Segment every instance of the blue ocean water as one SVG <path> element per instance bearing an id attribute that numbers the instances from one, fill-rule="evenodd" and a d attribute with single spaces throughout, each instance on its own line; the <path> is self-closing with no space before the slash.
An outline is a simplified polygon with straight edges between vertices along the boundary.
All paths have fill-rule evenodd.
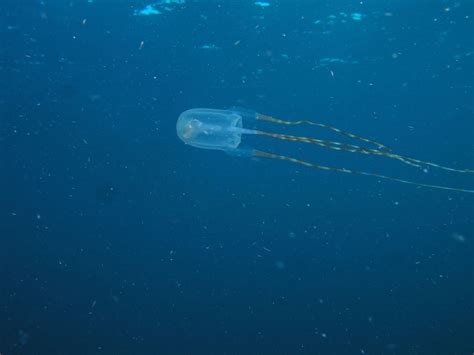
<path id="1" fill-rule="evenodd" d="M 388 145 L 395 153 L 459 169 L 474 168 L 474 36 L 474 8 L 471 0 L 374 1 L 132 0 L 5 0 L 0 3 L 0 237 L 0 354 L 471 354 L 474 350 L 474 194 L 412 186 L 374 177 L 315 170 L 286 161 L 240 157 L 184 145 L 176 136 L 176 121 L 181 112 L 196 107 L 225 109 L 236 105 L 284 120 L 315 120 Z M 242 146 L 301 159 L 316 164 L 381 174 L 428 184 L 474 189 L 473 174 L 447 171 L 428 166 L 421 169 L 387 157 L 330 150 L 325 147 L 258 136 L 244 136 Z M 246 121 L 249 128 L 365 146 L 363 142 L 317 127 Z"/>

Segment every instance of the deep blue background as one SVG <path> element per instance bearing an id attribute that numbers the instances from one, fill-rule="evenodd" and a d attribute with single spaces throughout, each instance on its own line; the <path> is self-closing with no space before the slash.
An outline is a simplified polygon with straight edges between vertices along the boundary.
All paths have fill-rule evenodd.
<path id="1" fill-rule="evenodd" d="M 460 168 L 474 166 L 473 141 L 474 9 L 471 1 L 281 1 L 273 1 L 265 10 L 248 1 L 192 1 L 155 16 L 133 16 L 148 3 L 141 1 L 83 0 L 59 1 L 3 0 L 0 7 L 0 354 L 469 354 L 473 352 L 474 282 L 474 195 L 413 187 L 373 178 L 317 171 L 280 161 L 244 159 L 185 146 L 176 136 L 175 121 L 182 111 L 195 107 L 225 108 L 237 105 L 285 119 L 313 119 L 384 142 L 400 153 Z M 243 145 L 301 158 L 316 163 L 381 173 L 422 182 L 474 189 L 473 176 L 431 169 L 428 174 L 384 158 L 328 151 L 319 147 L 252 137 Z M 261 125 L 257 128 L 355 143 L 319 128 Z M 341 13 L 363 13 L 361 22 L 346 18 Z M 325 64 L 323 58 L 340 58 L 348 63 Z M 201 49 L 202 45 L 215 45 L 217 49 Z"/>

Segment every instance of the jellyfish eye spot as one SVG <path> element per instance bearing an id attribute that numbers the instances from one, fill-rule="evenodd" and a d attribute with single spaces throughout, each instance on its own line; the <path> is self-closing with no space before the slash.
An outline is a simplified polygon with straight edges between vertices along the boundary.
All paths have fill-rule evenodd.
<path id="1" fill-rule="evenodd" d="M 185 139 L 189 139 L 192 138 L 194 131 L 194 129 L 192 123 L 190 122 L 184 126 L 183 136 Z"/>

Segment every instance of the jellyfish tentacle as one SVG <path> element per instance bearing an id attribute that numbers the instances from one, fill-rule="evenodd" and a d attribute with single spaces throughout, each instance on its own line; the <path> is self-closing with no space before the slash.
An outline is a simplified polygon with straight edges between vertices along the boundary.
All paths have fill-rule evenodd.
<path id="1" fill-rule="evenodd" d="M 461 173 L 474 173 L 474 169 L 458 169 L 441 165 L 436 163 L 430 162 L 409 157 L 383 150 L 367 148 L 351 144 L 348 144 L 340 142 L 326 140 L 322 140 L 310 137 L 298 136 L 262 131 L 256 131 L 257 134 L 283 140 L 298 142 L 313 144 L 328 148 L 334 150 L 361 154 L 382 156 L 400 161 L 406 164 L 414 167 L 421 168 L 428 166 L 447 171 Z"/>
<path id="2" fill-rule="evenodd" d="M 293 121 L 278 119 L 271 116 L 266 115 L 257 113 L 256 118 L 259 120 L 285 125 L 300 125 L 305 124 L 315 126 L 333 131 L 339 134 L 346 136 L 350 138 L 355 139 L 374 145 L 378 147 L 378 149 L 389 151 L 392 150 L 388 146 L 370 139 L 360 136 L 350 132 L 345 131 L 330 125 L 311 121 L 307 120 L 301 120 Z"/>
<path id="3" fill-rule="evenodd" d="M 463 173 L 474 173 L 474 169 L 458 169 L 445 166 L 441 165 L 431 162 L 421 160 L 409 157 L 399 155 L 408 161 L 410 161 L 413 163 L 437 168 L 443 170 L 454 172 Z"/>
<path id="4" fill-rule="evenodd" d="M 419 187 L 421 187 L 451 191 L 467 193 L 474 193 L 474 190 L 459 188 L 438 185 L 426 184 L 379 174 L 337 167 L 324 166 L 287 156 L 266 152 L 258 150 L 253 151 L 254 156 L 278 160 L 287 161 L 305 166 L 311 168 L 319 170 L 329 171 L 333 171 L 341 173 L 356 175 L 369 176 L 392 181 L 405 184 L 413 185 Z"/>
<path id="5" fill-rule="evenodd" d="M 314 138 L 309 137 L 295 136 L 270 132 L 261 131 L 257 131 L 257 134 L 266 136 L 278 139 L 283 140 L 313 144 L 321 146 L 332 150 L 370 155 L 384 156 L 390 158 L 398 160 L 406 164 L 414 167 L 421 168 L 419 164 L 399 155 L 384 151 L 357 146 L 355 145 L 332 141 L 322 140 Z"/>

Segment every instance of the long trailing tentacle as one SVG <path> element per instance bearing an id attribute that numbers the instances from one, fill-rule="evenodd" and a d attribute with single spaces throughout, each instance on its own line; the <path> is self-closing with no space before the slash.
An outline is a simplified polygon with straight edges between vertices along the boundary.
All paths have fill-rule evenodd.
<path id="1" fill-rule="evenodd" d="M 383 144 L 364 137 L 359 136 L 350 132 L 345 131 L 335 127 L 325 124 L 311 121 L 307 120 L 303 120 L 291 121 L 278 119 L 264 114 L 257 113 L 256 118 L 259 120 L 285 125 L 300 125 L 305 124 L 315 126 L 326 129 L 328 129 L 335 132 L 353 139 L 357 139 L 366 143 L 372 144 L 378 147 L 378 149 L 390 151 L 391 149 Z"/>
<path id="2" fill-rule="evenodd" d="M 308 137 L 296 136 L 268 132 L 262 131 L 255 131 L 260 135 L 266 136 L 278 139 L 296 142 L 300 142 L 318 145 L 332 150 L 355 153 L 363 154 L 368 155 L 374 155 L 383 156 L 394 159 L 398 160 L 406 164 L 419 168 L 422 167 L 418 164 L 413 162 L 405 157 L 385 151 L 377 150 L 339 142 L 322 140 Z"/>
<path id="3" fill-rule="evenodd" d="M 362 171 L 353 170 L 344 168 L 324 166 L 297 159 L 292 157 L 275 154 L 258 150 L 253 151 L 254 156 L 285 161 L 286 161 L 301 165 L 318 170 L 331 171 L 342 173 L 365 176 L 369 176 L 392 181 L 405 184 L 428 188 L 452 191 L 467 193 L 474 193 L 474 190 L 465 189 L 438 185 L 427 184 L 401 179 L 379 174 Z"/>
<path id="4" fill-rule="evenodd" d="M 351 138 L 375 145 L 380 149 L 374 149 L 362 147 L 355 145 L 326 140 L 322 140 L 308 137 L 302 137 L 261 131 L 257 131 L 258 134 L 284 140 L 315 144 L 334 150 L 371 155 L 385 156 L 389 158 L 398 160 L 406 164 L 419 168 L 426 166 L 448 171 L 460 173 L 474 173 L 474 169 L 458 169 L 445 166 L 435 163 L 401 155 L 390 152 L 391 149 L 382 144 L 366 138 L 339 129 L 325 124 L 305 120 L 293 121 L 289 121 L 278 119 L 262 114 L 257 114 L 257 119 L 279 124 L 288 125 L 296 125 L 307 124 L 316 126 L 326 128 Z"/>

